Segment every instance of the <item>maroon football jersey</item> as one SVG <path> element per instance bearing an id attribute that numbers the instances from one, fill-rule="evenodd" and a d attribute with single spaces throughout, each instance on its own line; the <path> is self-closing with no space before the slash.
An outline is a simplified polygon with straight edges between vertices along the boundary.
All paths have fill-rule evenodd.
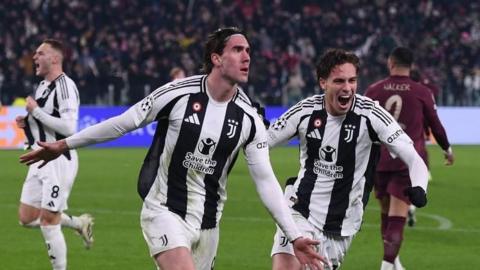
<path id="1" fill-rule="evenodd" d="M 412 140 L 418 153 L 426 161 L 427 156 L 425 144 L 425 124 L 430 128 L 435 139 L 442 149 L 447 150 L 450 145 L 445 130 L 438 117 L 436 110 L 436 105 L 431 91 L 426 87 L 412 80 L 407 76 L 391 76 L 371 85 L 367 90 L 365 95 L 375 100 L 378 100 L 381 106 L 388 110 Z M 386 148 L 382 146 L 381 155 L 377 171 L 396 171 L 408 169 L 407 167 L 399 158 L 393 159 Z"/>

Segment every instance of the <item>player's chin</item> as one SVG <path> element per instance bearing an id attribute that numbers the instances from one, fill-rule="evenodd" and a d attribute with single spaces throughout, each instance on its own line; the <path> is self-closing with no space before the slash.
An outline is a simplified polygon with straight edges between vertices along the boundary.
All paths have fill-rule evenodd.
<path id="1" fill-rule="evenodd" d="M 35 72 L 36 76 L 43 76 L 44 74 L 39 67 Z"/>
<path id="2" fill-rule="evenodd" d="M 248 74 L 244 75 L 243 75 L 238 78 L 238 82 L 241 83 L 247 83 L 248 81 Z"/>

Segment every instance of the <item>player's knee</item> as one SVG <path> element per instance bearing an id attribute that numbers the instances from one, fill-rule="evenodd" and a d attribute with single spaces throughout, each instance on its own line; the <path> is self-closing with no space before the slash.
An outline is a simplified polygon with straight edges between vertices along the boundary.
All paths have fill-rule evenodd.
<path id="1" fill-rule="evenodd" d="M 54 269 L 66 269 L 67 265 L 67 261 L 65 260 L 54 259 L 52 262 L 52 264 L 54 267 Z"/>
<path id="2" fill-rule="evenodd" d="M 53 218 L 40 218 L 40 223 L 42 226 L 55 225 L 57 224 Z"/>
<path id="3" fill-rule="evenodd" d="M 19 225 L 27 228 L 31 228 L 38 227 L 40 225 L 39 218 L 35 218 L 35 219 L 23 217 L 24 216 L 19 216 Z"/>
<path id="4" fill-rule="evenodd" d="M 18 223 L 19 221 L 19 225 L 24 227 L 28 227 L 27 225 L 30 223 L 24 219 L 20 218 L 19 217 Z"/>
<path id="5" fill-rule="evenodd" d="M 19 225 L 20 225 L 24 227 L 34 227 L 38 226 L 39 222 L 39 217 L 28 213 L 24 213 L 23 211 L 19 211 L 18 216 Z"/>
<path id="6" fill-rule="evenodd" d="M 42 212 L 42 213 L 40 216 L 40 224 L 44 226 L 53 225 L 59 224 L 60 220 L 60 214 L 52 212 Z"/>

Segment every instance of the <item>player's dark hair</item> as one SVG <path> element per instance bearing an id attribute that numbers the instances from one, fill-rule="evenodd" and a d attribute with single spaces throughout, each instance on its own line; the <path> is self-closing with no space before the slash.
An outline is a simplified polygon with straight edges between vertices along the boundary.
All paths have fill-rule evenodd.
<path id="1" fill-rule="evenodd" d="M 390 58 L 393 63 L 398 66 L 403 67 L 409 68 L 413 65 L 414 57 L 413 52 L 409 49 L 405 47 L 396 47 L 390 54 Z"/>
<path id="2" fill-rule="evenodd" d="M 356 69 L 356 73 L 358 74 L 360 66 L 360 60 L 353 52 L 349 52 L 342 49 L 328 49 L 321 57 L 316 66 L 317 80 L 323 79 L 327 79 L 330 74 L 335 67 L 347 63 L 351 63 Z"/>
<path id="3" fill-rule="evenodd" d="M 236 27 L 228 27 L 224 28 L 220 28 L 209 35 L 206 44 L 205 42 L 204 57 L 204 62 L 202 68 L 202 72 L 209 74 L 213 68 L 213 64 L 211 60 L 211 54 L 214 53 L 221 55 L 222 54 L 227 42 L 232 35 L 239 34 L 243 35 L 248 41 L 248 38 L 245 32 Z"/>
<path id="4" fill-rule="evenodd" d="M 62 42 L 58 40 L 54 39 L 45 39 L 42 43 L 48 44 L 55 50 L 61 53 L 62 57 L 64 56 L 64 46 Z"/>

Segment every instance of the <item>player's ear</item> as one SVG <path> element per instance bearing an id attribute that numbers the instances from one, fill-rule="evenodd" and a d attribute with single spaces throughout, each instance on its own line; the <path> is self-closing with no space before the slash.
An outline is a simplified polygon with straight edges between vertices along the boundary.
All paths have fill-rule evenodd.
<path id="1" fill-rule="evenodd" d="M 55 64 L 61 63 L 62 59 L 62 57 L 60 53 L 54 52 L 52 55 L 52 63 Z"/>
<path id="2" fill-rule="evenodd" d="M 394 68 L 395 66 L 395 64 L 391 57 L 390 56 L 387 60 L 387 68 L 390 70 Z"/>
<path id="3" fill-rule="evenodd" d="M 211 56 L 211 60 L 215 67 L 215 65 L 220 65 L 222 64 L 222 60 L 220 55 L 216 53 L 212 53 Z"/>
<path id="4" fill-rule="evenodd" d="M 319 78 L 319 84 L 320 88 L 324 90 L 325 92 L 326 88 L 326 80 L 322 78 Z"/>

